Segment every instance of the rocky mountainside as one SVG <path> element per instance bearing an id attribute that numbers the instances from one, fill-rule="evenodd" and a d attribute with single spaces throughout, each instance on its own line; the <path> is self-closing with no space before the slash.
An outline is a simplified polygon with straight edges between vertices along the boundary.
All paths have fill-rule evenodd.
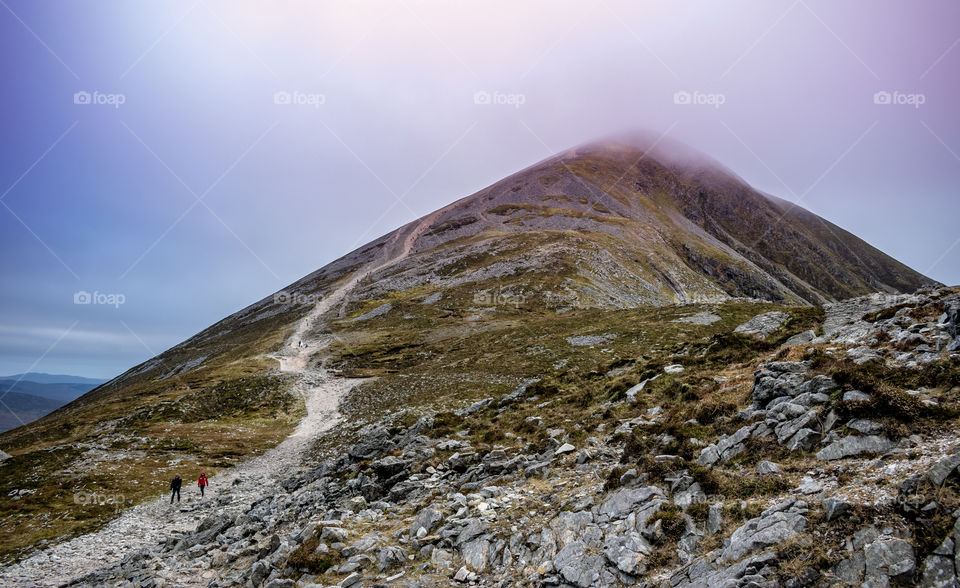
<path id="1" fill-rule="evenodd" d="M 260 495 L 243 491 L 240 501 L 229 485 L 204 501 L 195 499 L 167 514 L 169 521 L 194 520 L 145 545 L 126 532 L 138 517 L 124 514 L 113 529 L 37 555 L 0 573 L 5 582 L 42 583 L 54 565 L 76 585 L 315 587 L 320 586 L 747 586 L 957 586 L 960 537 L 960 423 L 960 291 L 936 290 L 905 296 L 876 295 L 833 304 L 817 314 L 787 307 L 750 316 L 735 305 L 684 308 L 670 321 L 715 334 L 652 359 L 609 360 L 602 369 L 578 376 L 559 367 L 508 392 L 437 411 L 399 411 L 348 421 L 322 436 L 303 467 Z M 82 575 L 76 552 L 115 549 L 114 563 Z M 568 345 L 617 353 L 616 336 L 569 336 Z M 745 319 L 735 329 L 725 318 Z"/>
<path id="2" fill-rule="evenodd" d="M 810 584 L 858 575 L 913 582 L 948 538 L 956 485 L 949 467 L 937 489 L 919 483 L 914 495 L 935 498 L 901 513 L 889 489 L 952 453 L 958 412 L 957 295 L 816 216 L 753 190 L 717 163 L 677 145 L 655 147 L 635 138 L 583 146 L 546 160 L 378 239 L 211 327 L 31 424 L 0 435 L 0 551 L 5 582 L 34 585 L 135 583 L 139 585 L 445 585 L 462 581 L 492 585 L 711 585 L 731 580 L 777 583 L 802 572 Z M 204 470 L 214 483 L 204 500 L 188 492 L 183 504 L 169 506 L 163 496 L 174 472 L 189 480 Z M 896 573 L 871 550 L 905 552 L 910 546 L 913 567 Z M 821 497 L 844 501 L 846 517 L 823 519 Z"/>

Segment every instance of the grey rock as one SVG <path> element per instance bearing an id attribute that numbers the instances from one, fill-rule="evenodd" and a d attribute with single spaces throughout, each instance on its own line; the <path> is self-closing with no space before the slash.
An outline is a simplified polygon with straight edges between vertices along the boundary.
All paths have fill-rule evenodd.
<path id="1" fill-rule="evenodd" d="M 602 542 L 603 534 L 594 522 L 593 514 L 588 510 L 576 511 L 564 511 L 557 515 L 550 523 L 550 528 L 555 542 L 560 548 L 574 541 L 581 541 L 589 548 L 599 548 Z"/>
<path id="2" fill-rule="evenodd" d="M 732 434 L 724 437 L 718 442 L 703 449 L 697 461 L 701 465 L 712 465 L 716 463 L 723 463 L 745 450 L 745 443 L 748 439 L 760 437 L 770 434 L 769 428 L 763 423 L 753 423 L 742 427 Z"/>
<path id="3" fill-rule="evenodd" d="M 955 565 L 954 556 L 955 547 L 953 538 L 947 537 L 941 545 L 932 553 L 924 561 L 921 579 L 919 585 L 923 588 L 956 588 L 958 581 Z"/>
<path id="4" fill-rule="evenodd" d="M 419 537 L 419 533 L 424 530 L 427 535 L 442 519 L 441 513 L 431 508 L 424 508 L 418 513 L 409 529 L 409 537 Z"/>
<path id="5" fill-rule="evenodd" d="M 554 567 L 565 580 L 571 584 L 580 588 L 590 588 L 596 586 L 600 579 L 600 572 L 604 565 L 603 558 L 597 555 L 588 554 L 585 545 L 579 541 L 574 541 L 569 544 L 559 551 L 553 560 Z"/>
<path id="6" fill-rule="evenodd" d="M 362 578 L 360 574 L 356 572 L 352 572 L 345 578 L 341 581 L 339 585 L 341 588 L 345 588 L 356 585 L 360 584 Z"/>
<path id="7" fill-rule="evenodd" d="M 632 575 L 643 574 L 646 570 L 645 558 L 653 551 L 651 545 L 638 533 L 632 531 L 623 535 L 609 534 L 604 546 L 604 554 L 610 562 L 622 572 Z"/>
<path id="8" fill-rule="evenodd" d="M 804 376 L 810 365 L 808 362 L 773 362 L 766 365 L 755 373 L 752 397 L 759 407 L 765 407 L 772 399 L 784 396 L 796 396 L 799 392 L 799 387 L 804 383 Z"/>
<path id="9" fill-rule="evenodd" d="M 389 479 L 404 471 L 411 463 L 396 456 L 390 455 L 371 462 L 370 466 L 374 471 L 377 477 L 383 480 Z"/>
<path id="10" fill-rule="evenodd" d="M 780 543 L 795 536 L 807 528 L 807 520 L 803 515 L 804 509 L 800 508 L 799 503 L 792 500 L 788 500 L 765 511 L 758 517 L 748 521 L 731 535 L 729 543 L 720 556 L 722 561 L 730 561 L 737 560 L 751 553 Z"/>
<path id="11" fill-rule="evenodd" d="M 734 564 L 715 566 L 705 558 L 699 558 L 682 567 L 671 575 L 668 582 L 663 585 L 678 588 L 713 588 L 717 587 L 732 588 L 739 586 L 754 588 L 761 586 L 775 586 L 775 583 L 758 583 L 757 578 L 761 575 L 756 572 L 771 569 L 767 566 L 776 565 L 777 553 L 768 552 L 752 556 Z"/>
<path id="12" fill-rule="evenodd" d="M 490 552 L 491 542 L 486 538 L 479 538 L 461 545 L 461 552 L 464 562 L 468 568 L 474 571 L 482 573 L 488 570 L 490 561 Z"/>
<path id="13" fill-rule="evenodd" d="M 295 584 L 294 580 L 290 579 L 278 579 L 280 578 L 269 581 L 263 588 L 295 588 Z"/>
<path id="14" fill-rule="evenodd" d="M 851 358 L 855 364 L 859 365 L 871 360 L 878 358 L 879 356 L 875 350 L 867 346 L 861 346 L 848 350 L 846 353 L 847 357 Z"/>
<path id="15" fill-rule="evenodd" d="M 787 313 L 775 311 L 760 314 L 735 328 L 733 332 L 737 333 L 756 336 L 762 339 L 766 338 L 782 326 L 790 316 Z"/>
<path id="16" fill-rule="evenodd" d="M 829 396 L 833 392 L 839 387 L 831 377 L 823 375 L 817 375 L 812 378 L 801 385 L 799 389 L 799 393 L 809 393 L 812 395 L 817 395 L 821 394 Z"/>
<path id="17" fill-rule="evenodd" d="M 798 431 L 783 444 L 792 451 L 808 451 L 813 448 L 820 437 L 819 433 L 809 428 L 803 428 Z"/>
<path id="18" fill-rule="evenodd" d="M 941 459 L 925 473 L 926 477 L 933 485 L 938 487 L 943 485 L 947 478 L 956 471 L 960 463 L 960 447 L 951 454 Z"/>
<path id="19" fill-rule="evenodd" d="M 713 535 L 720 533 L 722 530 L 723 503 L 712 504 L 708 509 L 708 514 L 706 526 L 707 533 Z"/>
<path id="20" fill-rule="evenodd" d="M 559 447 L 555 450 L 555 454 L 561 455 L 563 454 L 570 453 L 576 450 L 575 446 L 569 443 L 565 443 Z"/>
<path id="21" fill-rule="evenodd" d="M 483 410 L 492 404 L 495 400 L 491 397 L 489 397 L 472 404 L 467 408 L 455 411 L 453 413 L 463 416 L 469 416 L 477 413 Z"/>
<path id="22" fill-rule="evenodd" d="M 698 325 L 709 325 L 723 319 L 719 316 L 709 311 L 704 311 L 695 314 L 675 319 L 672 322 L 684 323 Z"/>
<path id="23" fill-rule="evenodd" d="M 812 330 L 807 330 L 792 336 L 785 341 L 785 345 L 792 346 L 802 345 L 810 343 L 816 336 L 816 333 Z"/>
<path id="24" fill-rule="evenodd" d="M 862 551 L 858 551 L 850 557 L 839 562 L 833 569 L 834 574 L 847 585 L 854 585 L 858 584 L 862 581 L 865 568 L 865 556 Z"/>
<path id="25" fill-rule="evenodd" d="M 448 458 L 447 462 L 452 469 L 459 472 L 465 471 L 469 466 L 477 461 L 478 455 L 474 452 L 468 452 L 462 453 L 456 452 Z"/>
<path id="26" fill-rule="evenodd" d="M 842 400 L 846 402 L 868 402 L 872 399 L 871 395 L 861 391 L 857 390 L 852 390 L 843 393 Z"/>
<path id="27" fill-rule="evenodd" d="M 349 535 L 347 531 L 339 527 L 330 526 L 322 528 L 320 536 L 321 540 L 328 542 L 344 542 Z"/>
<path id="28" fill-rule="evenodd" d="M 827 498 L 822 502 L 826 515 L 826 520 L 829 521 L 839 517 L 846 513 L 851 507 L 850 503 L 840 498 Z"/>
<path id="29" fill-rule="evenodd" d="M 774 429 L 778 441 L 781 445 L 785 445 L 799 430 L 805 428 L 812 423 L 816 426 L 817 414 L 815 410 L 810 409 L 805 411 L 799 416 L 788 421 L 779 424 Z M 797 406 L 788 404 L 787 406 Z M 798 407 L 802 410 L 802 407 Z"/>
<path id="30" fill-rule="evenodd" d="M 853 536 L 851 544 L 854 550 L 858 550 L 875 541 L 879 538 L 879 532 L 874 526 L 870 525 L 859 530 Z"/>
<path id="31" fill-rule="evenodd" d="M 802 478 L 800 486 L 795 490 L 801 494 L 815 494 L 820 492 L 824 489 L 821 484 L 812 478 L 808 477 Z"/>
<path id="32" fill-rule="evenodd" d="M 760 461 L 757 465 L 757 473 L 761 475 L 765 475 L 774 474 L 780 473 L 780 466 L 774 462 L 766 461 Z"/>
<path id="33" fill-rule="evenodd" d="M 865 547 L 865 573 L 867 580 L 894 577 L 912 572 L 915 568 L 915 559 L 913 547 L 909 542 L 901 539 L 886 539 L 882 538 Z"/>
<path id="34" fill-rule="evenodd" d="M 267 577 L 269 575 L 270 569 L 269 565 L 263 561 L 258 561 L 253 564 L 250 573 L 250 581 L 254 587 L 260 586 Z"/>
<path id="35" fill-rule="evenodd" d="M 488 524 L 483 520 L 476 518 L 467 519 L 467 524 L 456 537 L 455 544 L 457 545 L 461 545 L 471 541 L 487 532 L 489 528 Z"/>
<path id="36" fill-rule="evenodd" d="M 896 444 L 882 436 L 855 436 L 851 435 L 835 441 L 817 453 L 817 460 L 834 460 L 866 454 L 882 454 L 894 448 Z"/>
<path id="37" fill-rule="evenodd" d="M 851 429 L 865 435 L 873 435 L 881 433 L 883 430 L 883 426 L 877 422 L 864 419 L 853 419 L 846 424 L 847 428 Z"/>
<path id="38" fill-rule="evenodd" d="M 392 447 L 388 430 L 384 426 L 375 424 L 362 427 L 358 433 L 361 440 L 348 450 L 349 455 L 358 460 L 374 458 L 384 453 Z"/>
<path id="39" fill-rule="evenodd" d="M 651 486 L 638 488 L 623 488 L 619 489 L 605 501 L 601 504 L 598 510 L 600 514 L 608 516 L 610 519 L 615 520 L 623 518 L 633 511 L 639 506 L 657 497 L 663 498 L 659 488 Z"/>
<path id="40" fill-rule="evenodd" d="M 380 550 L 377 555 L 377 569 L 381 572 L 387 571 L 402 565 L 406 560 L 406 552 L 401 548 L 393 546 L 389 546 Z"/>

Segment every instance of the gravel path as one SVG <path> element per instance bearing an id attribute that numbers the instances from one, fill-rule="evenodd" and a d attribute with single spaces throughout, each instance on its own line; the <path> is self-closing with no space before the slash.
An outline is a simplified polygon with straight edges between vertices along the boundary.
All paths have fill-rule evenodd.
<path id="1" fill-rule="evenodd" d="M 193 479 L 184 479 L 183 502 L 171 506 L 168 495 L 131 508 L 100 530 L 47 548 L 16 564 L 0 569 L 0 586 L 59 586 L 87 574 L 118 563 L 124 558 L 145 548 L 153 549 L 176 532 L 192 532 L 203 519 L 213 514 L 238 514 L 299 470 L 303 454 L 318 435 L 334 426 L 340 418 L 337 408 L 340 399 L 361 380 L 334 377 L 321 368 L 310 369 L 311 358 L 323 350 L 334 338 L 326 333 L 312 336 L 326 313 L 340 303 L 343 312 L 350 293 L 362 279 L 407 258 L 418 239 L 438 215 L 438 211 L 426 217 L 401 240 L 399 232 L 380 260 L 363 268 L 326 296 L 298 323 L 283 349 L 273 357 L 280 362 L 280 371 L 298 376 L 293 388 L 304 398 L 307 414 L 293 433 L 276 447 L 212 478 L 202 500 Z M 214 571 L 175 567 L 164 571 L 166 579 L 178 585 L 206 585 Z M 298 347 L 298 341 L 305 341 L 308 347 Z"/>
<path id="2" fill-rule="evenodd" d="M 19 563 L 0 570 L 0 585 L 35 586 L 56 586 L 120 561 L 126 556 L 145 548 L 154 548 L 174 533 L 194 531 L 201 520 L 214 513 L 238 514 L 300 469 L 301 457 L 313 439 L 339 422 L 337 407 L 340 398 L 359 381 L 332 377 L 322 372 L 305 372 L 294 386 L 305 399 L 307 414 L 292 434 L 276 447 L 212 478 L 205 497 L 201 500 L 194 479 L 184 479 L 183 502 L 171 505 L 167 496 L 133 507 L 100 530 L 48 548 Z M 207 583 L 201 570 L 175 570 L 177 584 Z"/>

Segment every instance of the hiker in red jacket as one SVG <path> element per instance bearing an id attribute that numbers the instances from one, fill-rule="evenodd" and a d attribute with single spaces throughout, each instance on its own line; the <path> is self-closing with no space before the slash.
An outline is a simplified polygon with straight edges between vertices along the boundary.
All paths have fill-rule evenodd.
<path id="1" fill-rule="evenodd" d="M 200 489 L 201 493 L 201 497 L 203 497 L 205 488 L 209 483 L 205 472 L 202 472 L 198 480 L 198 485 Z"/>

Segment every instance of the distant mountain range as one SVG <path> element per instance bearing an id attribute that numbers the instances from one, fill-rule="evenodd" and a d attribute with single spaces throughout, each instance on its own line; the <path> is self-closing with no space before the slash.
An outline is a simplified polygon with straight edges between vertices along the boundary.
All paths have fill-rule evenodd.
<path id="1" fill-rule="evenodd" d="M 0 377 L 0 432 L 12 429 L 37 419 L 76 399 L 104 382 L 103 380 L 67 375 L 39 373 L 32 372 Z"/>

